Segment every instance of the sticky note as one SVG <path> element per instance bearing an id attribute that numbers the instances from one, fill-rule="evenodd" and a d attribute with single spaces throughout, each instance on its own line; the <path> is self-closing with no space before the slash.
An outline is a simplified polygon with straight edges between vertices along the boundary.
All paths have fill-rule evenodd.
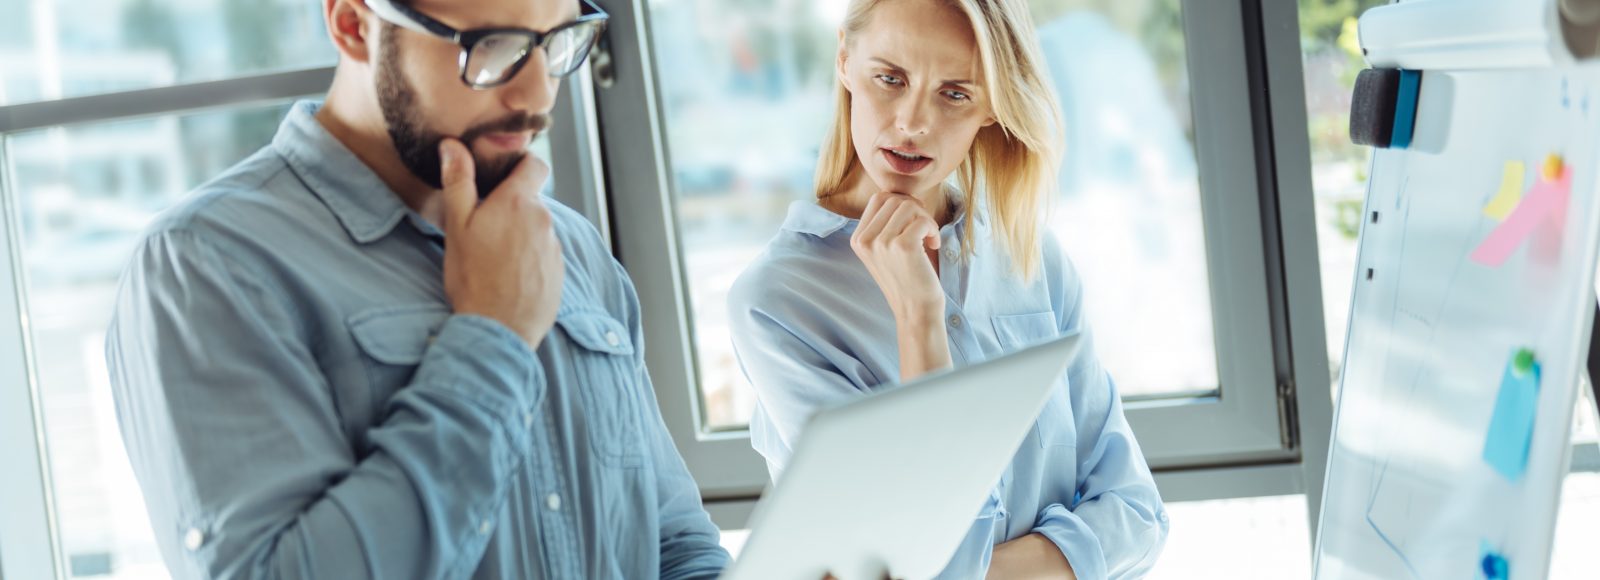
<path id="1" fill-rule="evenodd" d="M 1504 166 L 1501 183 L 1497 193 L 1483 209 L 1483 214 L 1497 220 L 1505 220 L 1517 206 L 1522 197 L 1523 184 L 1525 173 L 1525 164 L 1520 161 L 1507 161 Z"/>
<path id="2" fill-rule="evenodd" d="M 1509 580 L 1509 563 L 1506 558 L 1486 542 L 1481 542 L 1478 572 L 1478 578 L 1485 580 Z"/>
<path id="3" fill-rule="evenodd" d="M 1541 167 L 1541 175 L 1545 181 L 1554 181 L 1559 179 L 1564 170 L 1564 162 L 1561 156 L 1556 154 L 1550 154 L 1545 159 Z"/>
<path id="4" fill-rule="evenodd" d="M 1529 349 L 1521 349 L 1508 361 L 1501 382 L 1488 428 L 1482 457 L 1491 467 L 1511 481 L 1517 481 L 1525 471 L 1529 453 L 1537 409 L 1540 369 L 1540 364 Z"/>
<path id="5" fill-rule="evenodd" d="M 1553 181 L 1541 180 L 1532 187 L 1524 198 L 1504 221 L 1496 227 L 1491 232 L 1469 256 L 1472 261 L 1490 267 L 1500 267 L 1533 232 L 1543 230 L 1545 236 L 1552 236 L 1558 246 L 1570 196 L 1572 176 L 1570 167 L 1563 167 L 1560 179 Z"/>

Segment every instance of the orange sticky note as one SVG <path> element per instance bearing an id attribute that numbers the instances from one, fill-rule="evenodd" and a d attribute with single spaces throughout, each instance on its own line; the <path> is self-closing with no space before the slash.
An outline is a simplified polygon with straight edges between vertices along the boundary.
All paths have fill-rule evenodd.
<path id="1" fill-rule="evenodd" d="M 1483 209 L 1483 214 L 1497 220 L 1505 220 L 1513 211 L 1522 197 L 1522 191 L 1525 172 L 1525 164 L 1520 161 L 1507 161 L 1504 167 L 1501 184 L 1497 193 Z"/>
<path id="2" fill-rule="evenodd" d="M 1550 181 L 1555 181 L 1559 179 L 1563 172 L 1564 162 L 1561 156 L 1556 154 L 1551 154 L 1546 157 L 1542 167 L 1542 174 L 1545 180 Z"/>

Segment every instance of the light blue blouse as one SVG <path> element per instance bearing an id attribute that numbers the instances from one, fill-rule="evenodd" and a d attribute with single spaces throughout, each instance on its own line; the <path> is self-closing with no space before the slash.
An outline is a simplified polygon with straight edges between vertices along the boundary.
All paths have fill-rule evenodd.
<path id="1" fill-rule="evenodd" d="M 968 220 L 958 208 L 958 218 L 941 229 L 940 280 L 947 297 L 945 319 L 953 362 L 958 368 L 1072 332 L 1086 335 L 1079 352 L 942 577 L 980 579 L 988 567 L 993 545 L 1037 531 L 1055 542 L 1083 580 L 1139 577 L 1151 568 L 1165 541 L 1170 524 L 1149 469 L 1126 420 L 1113 380 L 1097 360 L 1082 309 L 1082 285 L 1074 268 L 1052 237 L 1043 237 L 1041 273 L 1030 283 L 1014 275 L 1003 249 L 989 239 L 989 228 L 978 218 L 973 256 L 964 259 L 959 248 Z M 816 411 L 900 382 L 895 323 L 885 298 L 848 243 L 859 221 L 839 216 L 811 202 L 793 203 L 779 234 L 734 284 L 728 301 L 734 346 L 742 368 L 758 395 L 750 437 L 777 482 L 807 419 Z"/>

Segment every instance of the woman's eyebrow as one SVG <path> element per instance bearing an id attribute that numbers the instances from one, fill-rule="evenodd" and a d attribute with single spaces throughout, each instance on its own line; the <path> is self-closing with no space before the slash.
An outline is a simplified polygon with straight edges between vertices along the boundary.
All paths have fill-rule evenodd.
<path id="1" fill-rule="evenodd" d="M 869 58 L 868 60 L 878 63 L 897 72 L 905 72 L 904 68 L 883 58 L 874 56 Z"/>
<path id="2" fill-rule="evenodd" d="M 869 57 L 869 61 L 878 63 L 897 72 L 905 72 L 904 68 L 881 57 Z M 958 85 L 977 86 L 974 81 L 966 79 L 954 79 L 952 80 L 944 80 L 940 81 L 941 85 L 953 84 Z"/>

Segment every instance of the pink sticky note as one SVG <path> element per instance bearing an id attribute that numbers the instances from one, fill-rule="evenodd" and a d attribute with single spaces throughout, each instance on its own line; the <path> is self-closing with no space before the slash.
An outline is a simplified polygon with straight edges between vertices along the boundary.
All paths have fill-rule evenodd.
<path id="1" fill-rule="evenodd" d="M 1535 231 L 1544 230 L 1540 245 L 1546 253 L 1560 248 L 1550 248 L 1551 243 L 1559 246 L 1559 235 L 1564 224 L 1571 186 L 1571 168 L 1563 168 L 1561 178 L 1554 182 L 1539 180 L 1508 217 L 1492 231 L 1470 256 L 1474 262 L 1491 267 L 1499 267 Z"/>

